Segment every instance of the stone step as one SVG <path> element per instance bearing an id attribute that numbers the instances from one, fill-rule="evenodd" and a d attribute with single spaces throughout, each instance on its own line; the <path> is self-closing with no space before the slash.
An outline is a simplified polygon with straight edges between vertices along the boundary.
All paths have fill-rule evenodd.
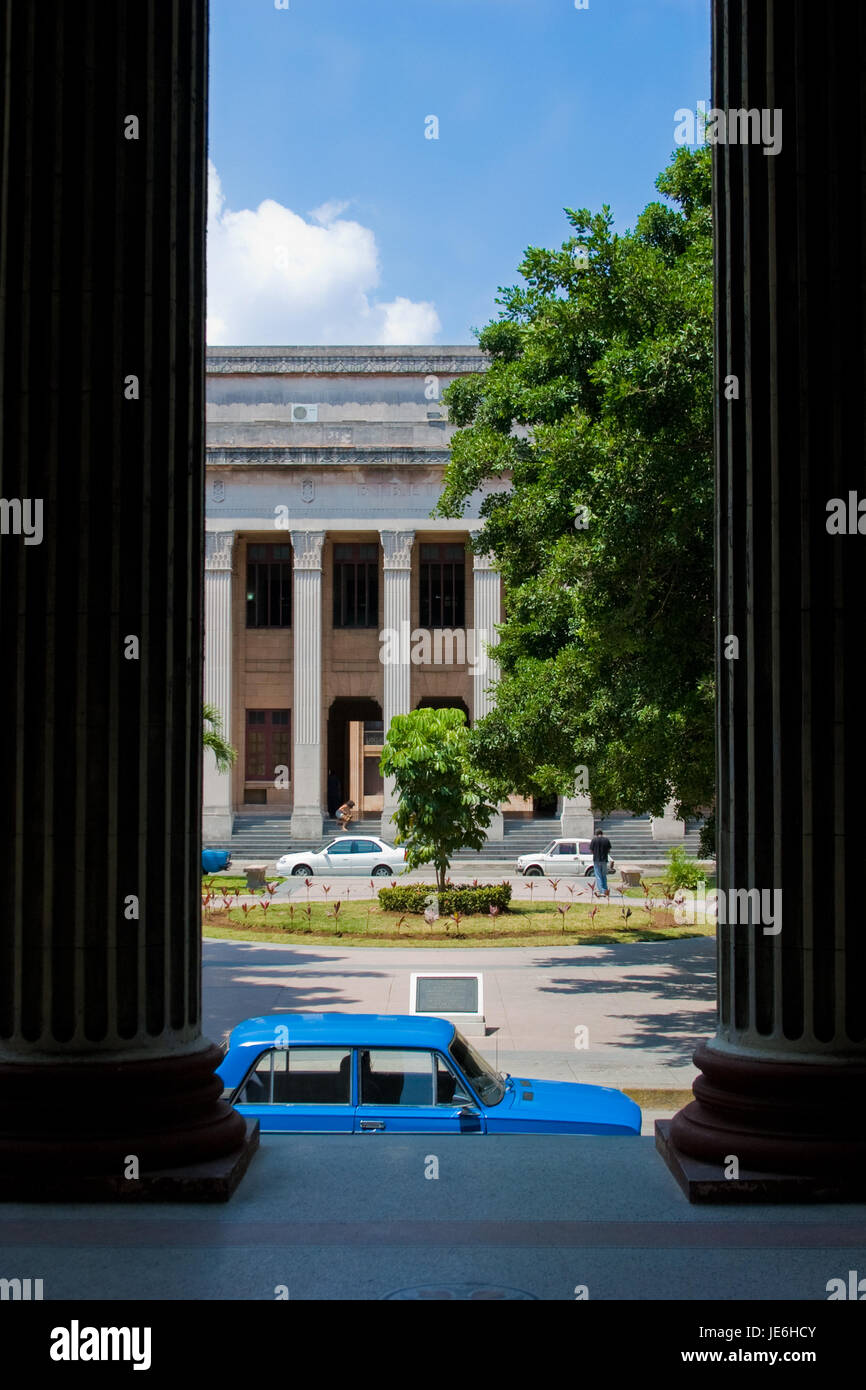
<path id="1" fill-rule="evenodd" d="M 237 816 L 229 847 L 236 865 L 245 857 L 275 859 L 286 853 L 318 849 L 323 841 L 341 832 L 339 822 L 325 817 L 321 840 L 292 840 L 290 815 L 275 817 Z M 663 861 L 671 844 L 679 843 L 690 857 L 699 857 L 699 823 L 687 823 L 685 839 L 677 841 L 653 840 L 650 817 L 611 816 L 598 821 L 610 839 L 614 859 L 620 862 L 632 860 Z M 505 820 L 503 840 L 489 841 L 482 851 L 462 850 L 455 857 L 456 862 L 470 863 L 482 860 L 513 862 L 519 854 L 537 852 L 550 840 L 561 836 L 559 819 Z M 350 823 L 350 834 L 380 836 L 381 818 L 366 818 Z"/>

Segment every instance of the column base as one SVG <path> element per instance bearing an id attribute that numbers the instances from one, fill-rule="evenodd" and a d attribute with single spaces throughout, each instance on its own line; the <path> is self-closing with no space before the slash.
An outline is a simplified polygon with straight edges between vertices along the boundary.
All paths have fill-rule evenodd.
<path id="1" fill-rule="evenodd" d="M 226 847 L 231 840 L 234 816 L 231 812 L 221 810 L 217 811 L 211 811 L 205 807 L 202 817 L 202 831 L 203 847 Z"/>
<path id="2" fill-rule="evenodd" d="M 716 1050 L 704 1042 L 695 1051 L 694 1062 L 701 1072 L 693 1086 L 695 1100 L 677 1113 L 662 1132 L 667 1162 L 691 1198 L 684 1181 L 702 1188 L 722 1181 L 726 1195 L 705 1200 L 751 1200 L 727 1195 L 751 1184 L 761 1186 L 759 1175 L 765 1175 L 767 1189 L 803 1191 L 802 1200 L 863 1200 L 866 1196 L 866 1113 L 861 1100 L 866 1082 L 866 1060 L 821 1061 L 810 1058 L 785 1062 Z M 724 1179 L 724 1167 L 733 1168 L 733 1158 L 741 1178 Z M 833 1194 L 821 1199 L 814 1194 L 821 1190 Z M 771 1200 L 763 1195 L 752 1200 Z"/>
<path id="3" fill-rule="evenodd" d="M 323 832 L 323 817 L 321 808 L 298 808 L 292 811 L 290 830 L 292 840 L 317 840 L 322 838 Z"/>
<path id="4" fill-rule="evenodd" d="M 0 1062 L 0 1193 L 7 1199 L 26 1188 L 70 1191 L 76 1184 L 109 1188 L 140 1183 L 154 1174 L 224 1161 L 236 1162 L 248 1139 L 244 1118 L 222 1098 L 223 1087 L 215 1072 L 223 1054 L 213 1043 L 209 1043 L 195 1051 L 141 1058 L 100 1060 L 97 1053 Z"/>
<path id="5" fill-rule="evenodd" d="M 843 1176 L 763 1172 L 740 1167 L 737 1178 L 725 1178 L 725 1165 L 702 1161 L 680 1151 L 671 1139 L 671 1120 L 655 1121 L 656 1148 L 691 1204 L 863 1203 L 866 1199 L 866 1174 Z"/>
<path id="6" fill-rule="evenodd" d="M 246 1120 L 241 1146 L 231 1153 L 213 1160 L 143 1173 L 139 1179 L 127 1179 L 117 1173 L 86 1175 L 65 1172 L 37 1177 L 25 1173 L 3 1176 L 0 1182 L 0 1201 L 37 1202 L 139 1203 L 156 1202 L 211 1203 L 228 1201 L 244 1176 L 259 1145 L 259 1120 Z"/>
<path id="7" fill-rule="evenodd" d="M 386 805 L 382 810 L 380 826 L 380 834 L 381 838 L 391 845 L 395 844 L 395 837 L 398 832 L 397 827 L 393 818 L 394 806 L 390 807 Z"/>
<path id="8" fill-rule="evenodd" d="M 665 815 L 664 817 L 651 818 L 651 832 L 653 840 L 665 842 L 672 844 L 684 841 L 685 837 L 685 822 L 670 816 Z"/>
<path id="9" fill-rule="evenodd" d="M 504 838 L 504 819 L 502 813 L 500 812 L 493 816 L 486 831 L 486 838 L 488 842 L 501 842 Z"/>

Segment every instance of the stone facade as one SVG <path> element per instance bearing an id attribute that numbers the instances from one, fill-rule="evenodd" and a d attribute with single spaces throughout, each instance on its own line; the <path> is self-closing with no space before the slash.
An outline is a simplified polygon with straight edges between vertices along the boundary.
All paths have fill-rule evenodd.
<path id="1" fill-rule="evenodd" d="M 328 806 L 328 770 L 339 780 L 339 796 L 355 798 L 360 816 L 380 817 L 388 834 L 395 793 L 378 775 L 378 751 L 390 718 L 424 703 L 458 705 L 472 722 L 488 710 L 495 671 L 486 651 L 501 613 L 501 583 L 488 558 L 470 549 L 484 492 L 479 491 L 460 520 L 433 518 L 453 431 L 440 395 L 456 375 L 486 370 L 486 358 L 475 346 L 415 348 L 215 348 L 207 353 L 206 602 L 205 697 L 222 711 L 225 731 L 239 754 L 231 775 L 217 774 L 211 754 L 206 755 L 203 829 L 206 844 L 227 840 L 236 813 L 291 815 L 294 839 L 319 836 Z M 376 619 L 367 608 L 368 626 L 337 619 L 334 574 L 347 545 L 375 556 Z M 291 618 L 276 625 L 250 625 L 248 596 L 264 583 L 250 568 L 258 555 L 280 553 L 292 570 Z M 264 723 L 254 734 L 270 759 L 264 777 L 250 758 L 250 714 Z M 446 572 L 432 566 L 430 546 L 448 546 Z M 501 836 L 501 817 L 489 832 Z"/>

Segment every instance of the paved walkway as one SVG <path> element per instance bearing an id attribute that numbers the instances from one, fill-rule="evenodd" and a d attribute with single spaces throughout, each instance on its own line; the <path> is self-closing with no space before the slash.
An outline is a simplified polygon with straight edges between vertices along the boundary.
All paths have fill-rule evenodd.
<path id="1" fill-rule="evenodd" d="M 689 938 L 675 941 L 608 946 L 436 949 L 264 945 L 210 940 L 204 942 L 204 1031 L 216 1040 L 243 1018 L 283 1010 L 406 1013 L 409 1006 L 409 976 L 416 969 L 483 971 L 487 1037 L 473 1041 L 496 1066 L 514 1074 L 624 1086 L 689 1088 L 696 1073 L 690 1058 L 697 1041 L 715 1031 L 715 942 L 710 938 Z"/>

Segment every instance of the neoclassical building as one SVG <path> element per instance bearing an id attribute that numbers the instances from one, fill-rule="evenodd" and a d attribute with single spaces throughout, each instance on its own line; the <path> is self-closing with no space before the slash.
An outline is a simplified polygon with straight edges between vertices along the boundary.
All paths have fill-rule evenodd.
<path id="1" fill-rule="evenodd" d="M 207 355 L 205 699 L 218 707 L 238 757 L 231 776 L 217 774 L 211 755 L 206 758 L 203 831 L 206 844 L 228 838 L 235 814 L 291 815 L 292 839 L 315 839 L 336 799 L 352 798 L 360 818 L 380 818 L 388 835 L 395 794 L 377 770 L 383 739 L 392 716 L 426 705 L 460 707 L 471 724 L 489 709 L 495 671 L 486 649 L 500 619 L 502 583 L 488 556 L 473 554 L 469 543 L 484 492 L 478 491 L 460 520 L 433 518 L 453 432 L 441 396 L 458 375 L 486 370 L 486 356 L 475 346 L 315 347 L 212 348 Z M 502 837 L 501 815 L 490 829 L 490 837 Z"/>

